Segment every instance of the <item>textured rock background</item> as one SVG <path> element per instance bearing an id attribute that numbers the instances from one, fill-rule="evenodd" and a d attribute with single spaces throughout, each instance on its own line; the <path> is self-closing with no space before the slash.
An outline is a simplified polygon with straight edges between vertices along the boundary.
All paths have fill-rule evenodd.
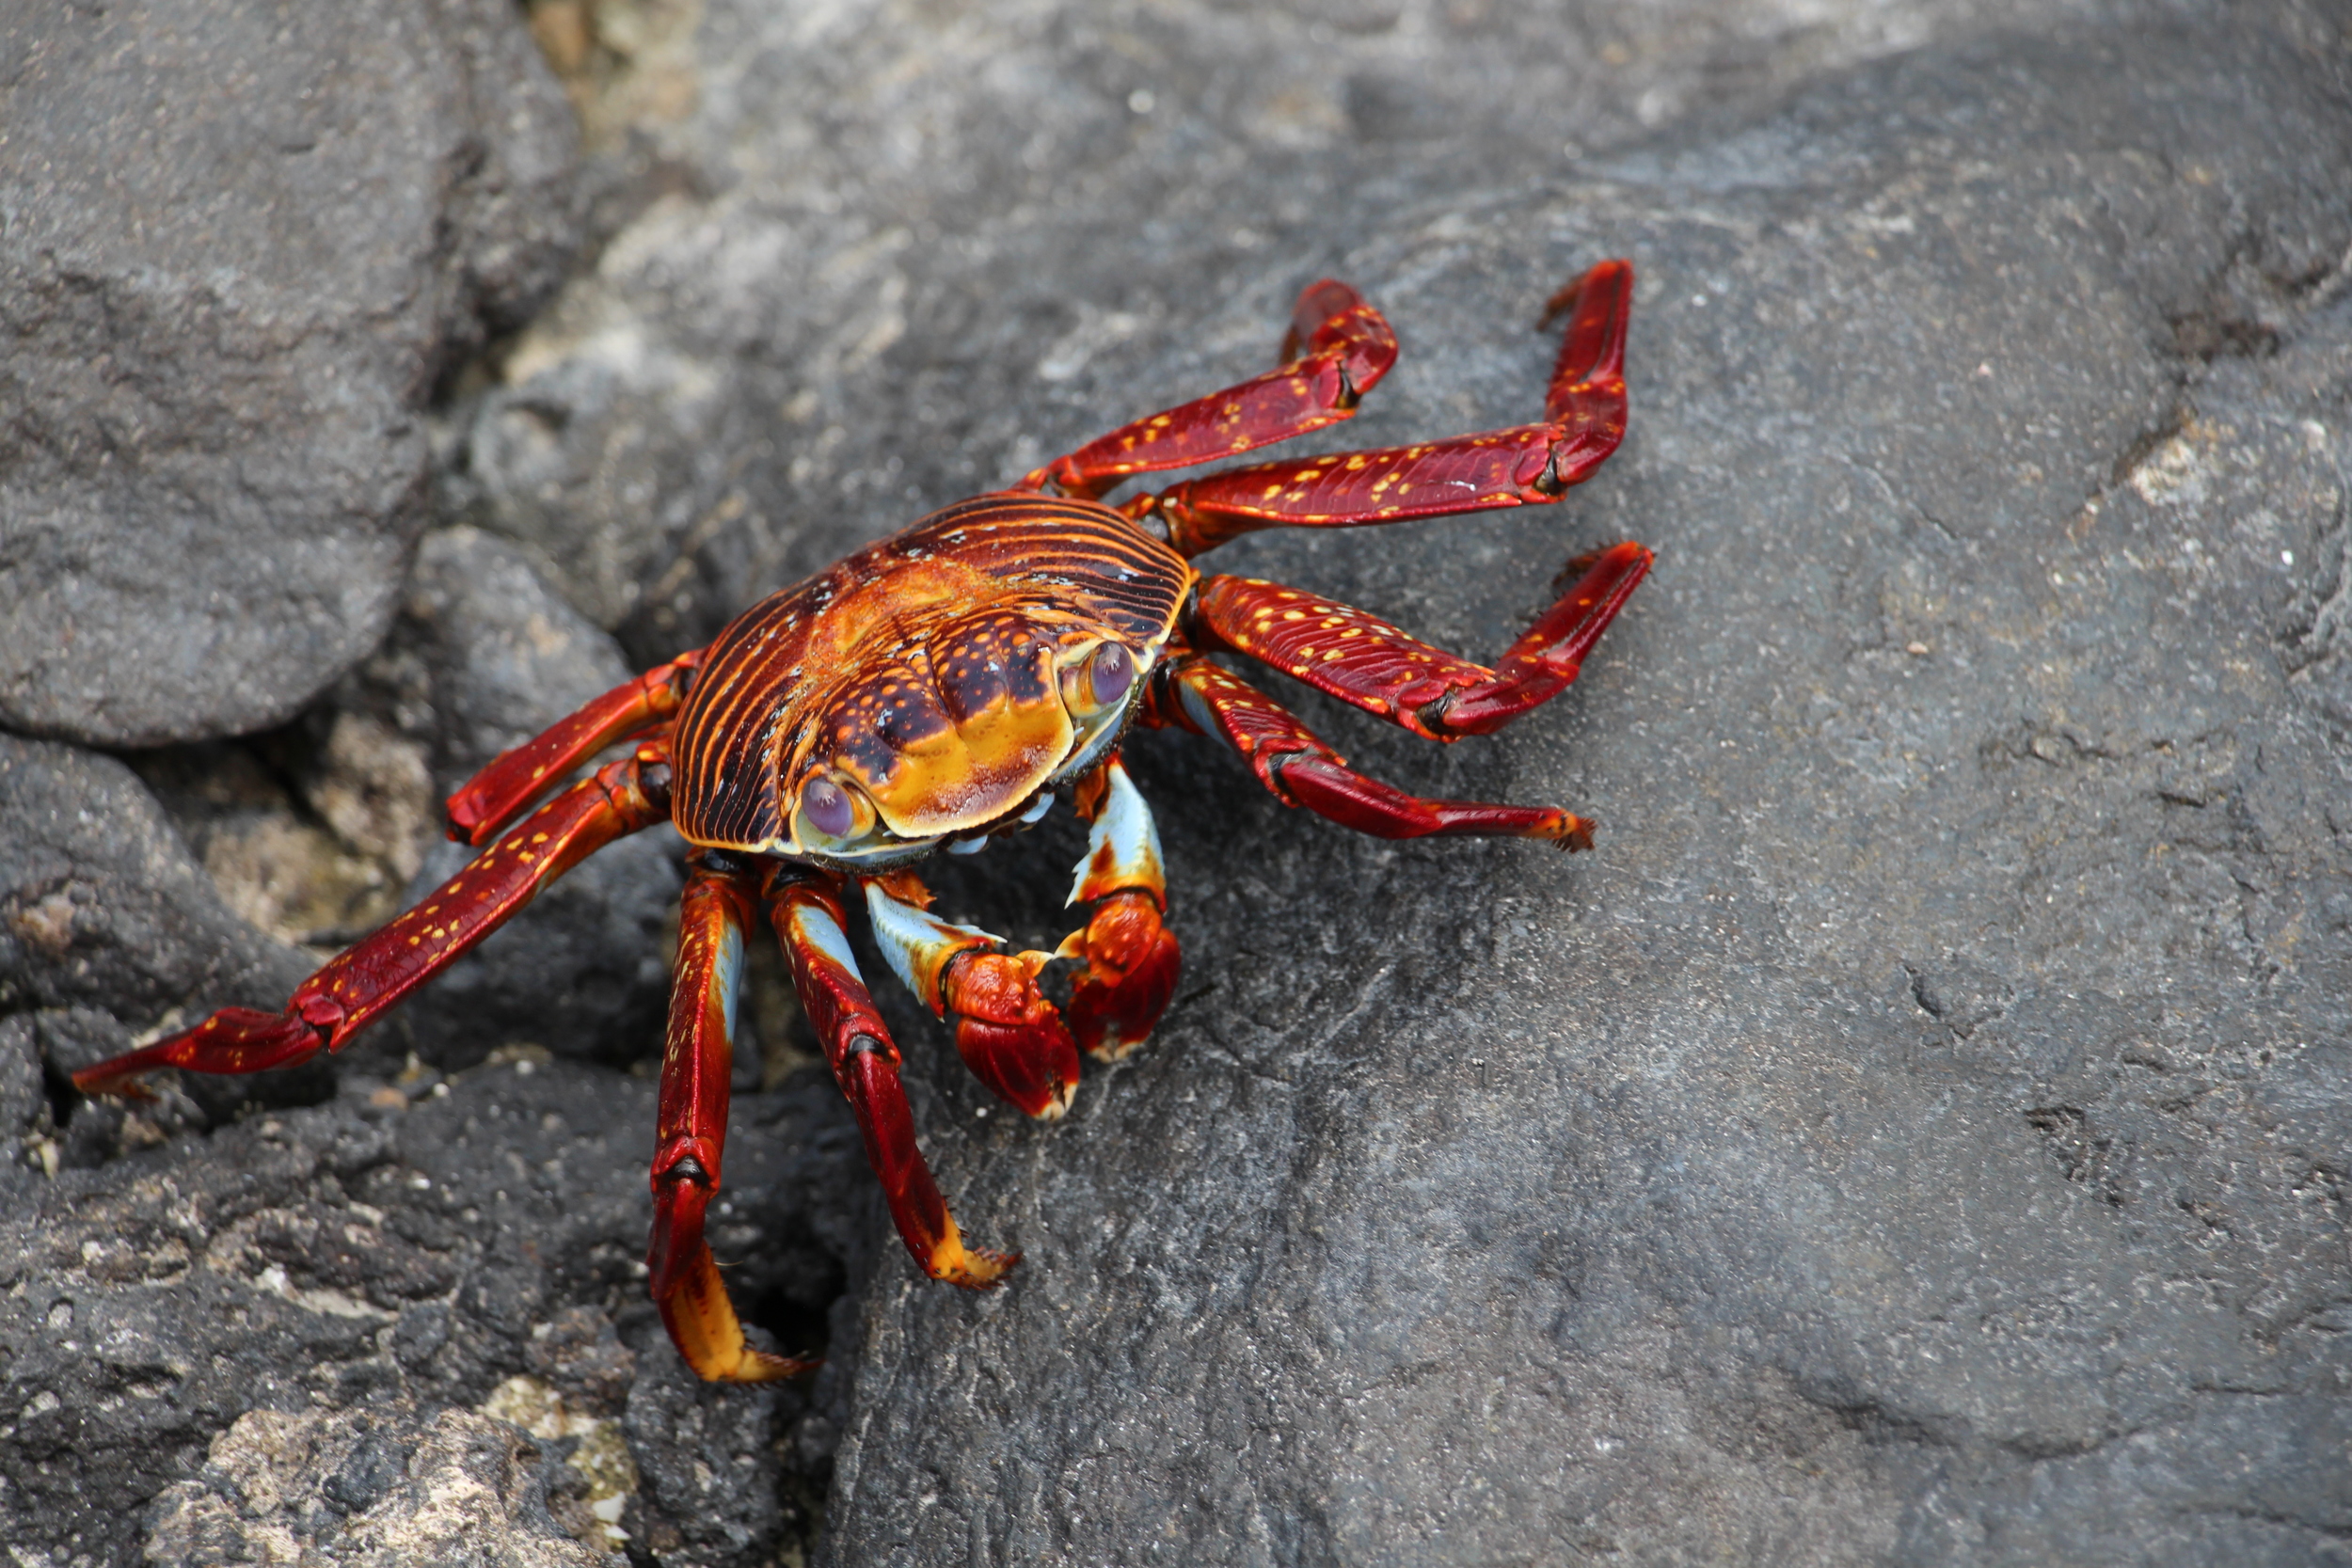
<path id="1" fill-rule="evenodd" d="M 570 179 L 574 138 L 554 83 L 499 0 L 407 0 L 350 17 L 300 4 L 48 6 L 34 0 L 0 10 L 0 50 L 10 62 L 0 102 L 0 197 L 10 215 L 0 239 L 0 721 L 24 731 L 102 744 L 151 744 L 235 734 L 287 720 L 383 636 L 425 507 L 429 451 L 422 417 L 435 382 L 489 331 L 511 328 L 548 293 L 579 236 Z"/>
<path id="2" fill-rule="evenodd" d="M 203 726 L 105 729 L 86 715 L 173 705 L 200 638 L 149 616 L 171 654 L 8 719 L 21 729 L 113 742 L 213 736 L 302 715 L 259 737 L 107 756 L 23 739 L 0 766 L 0 1113 L 25 1157 L 0 1175 L 0 1531 L 32 1561 L 226 1560 L 302 1547 L 365 1557 L 749 1564 L 801 1555 L 821 1507 L 833 1562 L 2330 1561 L 2352 1532 L 2352 1261 L 2344 1225 L 2352 942 L 2345 479 L 2352 436 L 2352 95 L 2342 9 L 1981 7 L 1550 8 L 1456 6 L 801 8 L 549 0 L 530 19 L 581 117 L 588 159 L 533 212 L 585 212 L 590 243 L 554 303 L 466 371 L 465 241 L 419 270 L 386 341 L 419 342 L 400 407 L 432 407 L 436 520 L 399 597 L 410 489 L 358 510 L 395 573 L 334 648 L 272 640 L 310 683 Z M 1602 818 L 1598 854 L 1365 843 L 1278 807 L 1198 742 L 1151 736 L 1133 750 L 1167 838 L 1190 977 L 1161 1037 L 1046 1131 L 993 1116 L 933 1027 L 896 1001 L 929 1147 L 970 1231 L 1029 1254 L 1012 1287 L 977 1299 L 917 1282 L 886 1237 L 846 1117 L 761 975 L 719 1246 L 756 1323 L 833 1357 L 812 1386 L 749 1394 L 692 1386 L 638 1292 L 651 1085 L 614 1068 L 651 1041 L 669 847 L 649 839 L 544 904 L 331 1076 L 183 1087 L 136 1114 L 72 1104 L 59 1075 L 171 1015 L 262 995 L 433 874 L 433 793 L 621 669 L 687 645 L 775 582 L 1139 411 L 1262 367 L 1297 285 L 1334 271 L 1390 310 L 1406 357 L 1337 446 L 1523 420 L 1549 359 L 1531 317 L 1562 277 L 1613 253 L 1641 267 L 1626 450 L 1555 512 L 1237 545 L 1216 562 L 1339 594 L 1468 652 L 1500 648 L 1567 554 L 1630 534 L 1661 562 L 1574 692 L 1505 736 L 1443 752 L 1301 698 L 1359 765 L 1434 793 L 1559 800 Z M 1045 937 L 1078 841 L 1062 823 L 935 879 L 952 911 Z M 194 509 L 210 573 L 284 556 L 242 513 Z M 59 537 L 11 495 L 0 516 L 10 571 Z M 405 199 L 430 206 L 449 166 L 386 142 Z M 278 397 L 318 396 L 315 367 L 295 354 L 258 359 Z M 390 83 L 458 81 L 421 32 Z M 485 8 L 466 59 L 519 59 Z"/>

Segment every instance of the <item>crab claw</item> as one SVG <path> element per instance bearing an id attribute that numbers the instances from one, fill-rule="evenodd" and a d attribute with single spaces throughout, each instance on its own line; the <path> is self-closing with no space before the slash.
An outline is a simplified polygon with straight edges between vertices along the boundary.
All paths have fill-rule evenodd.
<path id="1" fill-rule="evenodd" d="M 1168 1006 L 1181 972 L 1178 940 L 1164 926 L 1159 902 L 1148 892 L 1125 889 L 1102 899 L 1086 927 L 1069 935 L 1055 956 L 1083 960 L 1089 967 L 1075 983 L 1066 1015 L 1079 1046 L 1099 1061 L 1118 1061 L 1145 1041 Z"/>
<path id="2" fill-rule="evenodd" d="M 1057 1009 L 1040 992 L 1036 976 L 1051 955 L 1036 952 L 1009 955 L 969 950 L 958 956 L 946 968 L 942 988 L 946 1009 L 955 1020 L 958 1049 L 971 1071 L 994 1092 L 1033 1118 L 1057 1119 L 1067 1112 L 1079 1082 L 1077 1048 Z"/>

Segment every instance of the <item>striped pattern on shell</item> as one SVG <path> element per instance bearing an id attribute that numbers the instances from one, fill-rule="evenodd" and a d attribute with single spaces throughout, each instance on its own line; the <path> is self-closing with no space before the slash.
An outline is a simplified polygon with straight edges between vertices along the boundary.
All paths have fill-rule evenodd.
<path id="1" fill-rule="evenodd" d="M 767 851 L 790 836 L 786 820 L 796 783 L 815 767 L 835 768 L 863 784 L 896 831 L 916 836 L 968 827 L 1044 782 L 1064 756 L 1041 754 L 1070 730 L 1053 679 L 1057 649 L 1113 638 L 1134 650 L 1155 649 L 1168 635 L 1195 575 L 1184 558 L 1111 510 L 1091 501 L 1002 492 L 958 502 L 754 605 L 713 641 L 674 732 L 673 822 L 691 843 Z M 943 773 L 914 762 L 977 726 L 989 726 L 977 756 Z"/>

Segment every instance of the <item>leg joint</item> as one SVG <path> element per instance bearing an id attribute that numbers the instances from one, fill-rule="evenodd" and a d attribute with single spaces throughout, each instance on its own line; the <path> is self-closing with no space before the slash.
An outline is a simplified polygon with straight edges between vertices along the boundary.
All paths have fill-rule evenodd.
<path id="1" fill-rule="evenodd" d="M 873 1054 L 895 1066 L 898 1055 L 889 1043 L 871 1035 L 861 1033 L 852 1036 L 844 1046 L 841 1054 L 844 1060 L 863 1054 Z"/>
<path id="2" fill-rule="evenodd" d="M 719 1186 L 720 1152 L 714 1141 L 708 1138 L 690 1135 L 675 1138 L 658 1152 L 652 1164 L 651 1176 L 657 1191 L 667 1185 L 686 1183 L 707 1190 Z"/>

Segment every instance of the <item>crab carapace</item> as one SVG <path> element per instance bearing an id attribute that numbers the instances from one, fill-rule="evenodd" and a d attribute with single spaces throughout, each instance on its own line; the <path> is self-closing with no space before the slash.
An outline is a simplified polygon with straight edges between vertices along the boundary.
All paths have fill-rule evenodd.
<path id="1" fill-rule="evenodd" d="M 436 893 L 325 965 L 276 1014 L 238 1007 L 74 1075 L 85 1093 L 137 1092 L 136 1074 L 167 1067 L 217 1073 L 257 1072 L 337 1049 L 602 845 L 666 820 L 691 845 L 659 1101 L 649 1284 L 678 1350 L 705 1379 L 762 1381 L 808 1367 L 748 1344 L 704 1238 L 704 1214 L 723 1171 L 734 1012 L 745 937 L 762 918 L 773 928 L 910 1254 L 930 1275 L 972 1289 L 992 1286 L 1019 1258 L 965 1244 L 917 1146 L 894 1046 L 846 938 L 859 906 L 892 970 L 953 1029 L 961 1056 L 989 1088 L 1033 1117 L 1060 1117 L 1078 1085 L 1080 1051 L 1113 1060 L 1145 1039 L 1171 998 L 1179 968 L 1155 829 L 1119 756 L 1128 726 L 1176 726 L 1225 742 L 1279 799 L 1372 835 L 1506 834 L 1586 849 L 1593 823 L 1560 808 L 1420 799 L 1357 772 L 1287 710 L 1212 656 L 1254 660 L 1434 741 L 1490 732 L 1562 691 L 1650 565 L 1649 550 L 1626 542 L 1569 562 L 1564 594 L 1488 669 L 1443 652 L 1363 611 L 1290 586 L 1196 571 L 1196 556 L 1262 528 L 1359 526 L 1555 501 L 1616 449 L 1627 412 L 1622 367 L 1633 273 L 1623 261 L 1597 264 L 1549 302 L 1566 323 L 1540 422 L 1425 443 L 1233 467 L 1111 505 L 1099 499 L 1134 475 L 1213 462 L 1347 419 L 1398 353 L 1390 325 L 1349 286 L 1327 279 L 1303 291 L 1275 371 L 1124 426 L 996 491 L 961 501 L 751 607 L 711 643 L 643 674 L 495 760 L 447 802 L 450 834 L 484 850 Z M 1089 917 L 1055 952 L 1009 953 L 988 933 L 934 917 L 914 863 L 1034 820 L 1063 799 L 1091 826 L 1072 897 Z M 1066 1006 L 1046 999 L 1037 977 L 1056 958 L 1079 964 Z M 601 752 L 633 741 L 628 754 L 577 777 Z"/>

